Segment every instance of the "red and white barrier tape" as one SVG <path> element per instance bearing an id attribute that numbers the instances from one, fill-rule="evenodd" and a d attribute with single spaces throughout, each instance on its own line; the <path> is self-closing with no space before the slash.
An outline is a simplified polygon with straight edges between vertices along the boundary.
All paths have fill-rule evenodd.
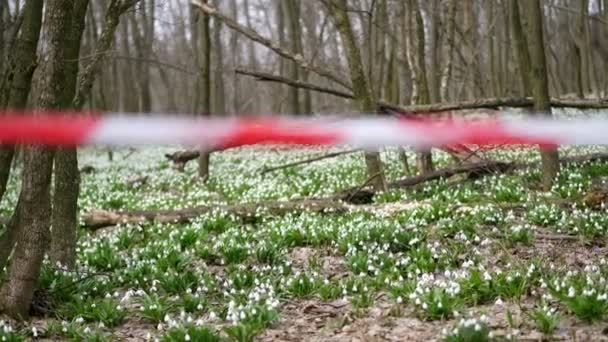
<path id="1" fill-rule="evenodd" d="M 0 144 L 36 144 L 70 146 L 98 144 L 109 145 L 178 144 L 227 148 L 245 145 L 269 143 L 276 144 L 301 144 L 312 145 L 341 144 L 364 148 L 373 148 L 385 146 L 410 146 L 419 148 L 445 146 L 454 144 L 499 145 L 527 144 L 534 145 L 608 145 L 608 119 L 553 120 L 546 118 L 535 118 L 516 120 L 493 120 L 471 122 L 445 121 L 438 122 L 403 119 L 372 117 L 349 119 L 307 119 L 272 117 L 260 118 L 208 118 L 176 116 L 136 116 L 113 113 L 101 115 L 72 116 L 64 114 L 32 115 L 28 113 L 0 113 Z"/>

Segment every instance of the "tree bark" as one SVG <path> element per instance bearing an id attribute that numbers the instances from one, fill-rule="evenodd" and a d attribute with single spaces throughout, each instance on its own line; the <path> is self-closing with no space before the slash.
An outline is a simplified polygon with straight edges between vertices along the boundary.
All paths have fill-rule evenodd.
<path id="1" fill-rule="evenodd" d="M 18 202 L 19 228 L 17 232 L 17 243 L 19 247 L 15 251 L 13 260 L 9 272 L 9 278 L 0 291 L 1 307 L 9 315 L 19 318 L 27 317 L 45 252 L 48 244 L 51 212 L 50 190 L 53 156 L 53 152 L 46 147 L 38 146 L 31 146 L 25 151 L 23 177 L 21 193 Z M 70 33 L 73 5 L 73 0 L 57 0 L 48 4 L 45 21 L 48 43 L 47 58 L 43 67 L 38 107 L 42 109 L 60 109 L 63 98 L 63 88 L 65 80 L 64 65 L 67 53 L 66 48 L 66 40 Z"/>
<path id="2" fill-rule="evenodd" d="M 347 0 L 330 0 L 326 4 L 330 14 L 334 21 L 335 25 L 341 36 L 347 56 L 353 90 L 354 98 L 358 105 L 359 110 L 363 113 L 372 113 L 377 111 L 374 100 L 366 79 L 359 47 L 358 48 L 347 12 Z M 382 163 L 379 152 L 365 152 L 365 158 L 368 175 L 370 182 L 377 191 L 386 191 L 387 187 Z"/>
<path id="3" fill-rule="evenodd" d="M 534 99 L 534 112 L 546 115 L 551 115 L 551 105 L 547 72 L 547 67 L 545 51 L 542 5 L 540 0 L 520 0 L 519 4 L 526 15 L 527 19 L 527 31 L 531 65 L 530 82 Z M 543 186 L 545 191 L 549 191 L 559 170 L 559 155 L 556 147 L 550 146 L 541 147 L 541 152 L 543 179 Z"/>

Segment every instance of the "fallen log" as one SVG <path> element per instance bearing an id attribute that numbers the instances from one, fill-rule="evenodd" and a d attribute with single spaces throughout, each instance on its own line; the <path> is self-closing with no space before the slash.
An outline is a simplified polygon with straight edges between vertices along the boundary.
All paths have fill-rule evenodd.
<path id="1" fill-rule="evenodd" d="M 391 190 L 412 187 L 426 182 L 444 178 L 448 178 L 460 174 L 467 173 L 470 180 L 488 175 L 511 172 L 516 170 L 539 167 L 539 163 L 516 163 L 494 162 L 486 162 L 466 164 L 448 168 L 437 170 L 433 172 L 404 179 L 392 182 L 388 184 L 388 189 Z M 358 186 L 347 189 L 340 192 L 332 198 L 355 204 L 363 204 L 370 203 L 377 192 L 372 189 Z M 593 162 L 608 162 L 608 153 L 595 153 L 589 155 L 573 156 L 560 159 L 560 164 L 564 165 L 579 164 Z"/>
<path id="2" fill-rule="evenodd" d="M 90 229 L 95 229 L 122 224 L 142 224 L 151 222 L 166 223 L 186 223 L 196 218 L 209 213 L 216 212 L 225 212 L 247 220 L 254 218 L 262 213 L 270 215 L 283 215 L 289 212 L 305 211 L 312 212 L 323 212 L 342 213 L 347 212 L 348 208 L 347 204 L 334 199 L 303 199 L 299 200 L 270 202 L 238 204 L 232 205 L 218 205 L 202 206 L 191 208 L 176 210 L 162 210 L 140 211 L 126 212 L 128 211 L 110 211 L 98 209 L 90 212 L 83 217 L 83 227 Z"/>

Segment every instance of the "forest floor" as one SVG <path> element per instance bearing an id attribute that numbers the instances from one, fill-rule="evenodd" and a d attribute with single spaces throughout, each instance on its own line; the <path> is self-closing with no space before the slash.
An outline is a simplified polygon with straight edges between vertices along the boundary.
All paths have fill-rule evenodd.
<path id="1" fill-rule="evenodd" d="M 113 340 L 212 341 L 379 341 L 592 340 L 608 340 L 608 273 L 606 236 L 608 228 L 608 214 L 602 203 L 589 208 L 581 199 L 608 177 L 608 164 L 591 163 L 563 168 L 552 191 L 540 192 L 540 171 L 524 170 L 472 180 L 440 180 L 375 196 L 371 204 L 351 207 L 350 213 L 291 213 L 278 217 L 262 212 L 246 220 L 217 211 L 185 224 L 152 223 L 109 227 L 93 231 L 80 229 L 77 271 L 65 272 L 45 262 L 40 281 L 47 310 L 46 315 L 24 325 L 2 320 L 0 332 L 3 341 L 17 341 L 35 336 L 41 340 L 69 339 L 95 341 Z M 210 181 L 204 186 L 196 176 L 194 161 L 181 174 L 162 156 L 174 147 L 116 151 L 112 163 L 103 149 L 83 149 L 80 155 L 80 165 L 93 167 L 82 175 L 80 210 L 83 215 L 95 209 L 122 210 L 179 209 L 207 205 L 326 197 L 366 181 L 363 157 L 359 152 L 261 175 L 261 169 L 339 149 L 302 149 L 244 148 L 213 154 Z M 530 162 L 540 159 L 535 150 L 496 150 L 487 157 L 507 161 Z M 389 180 L 404 177 L 396 150 L 383 151 Z M 18 182 L 15 176 L 0 211 L 6 217 L 17 199 Z M 607 150 L 597 147 L 563 148 L 562 155 L 578 155 Z M 437 167 L 446 167 L 452 162 L 447 155 L 437 153 Z"/>

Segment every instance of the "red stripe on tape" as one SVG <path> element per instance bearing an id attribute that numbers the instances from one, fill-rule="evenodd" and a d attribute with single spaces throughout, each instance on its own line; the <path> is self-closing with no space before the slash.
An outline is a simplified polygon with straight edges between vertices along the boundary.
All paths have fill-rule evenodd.
<path id="1" fill-rule="evenodd" d="M 40 144 L 53 145 L 76 146 L 87 142 L 87 139 L 100 121 L 99 117 L 88 115 L 84 116 L 81 112 L 79 115 L 69 115 L 65 113 L 52 113 L 47 112 L 43 115 L 32 116 L 32 113 L 21 113 L 13 112 L 0 116 L 0 142 L 4 144 Z"/>
<path id="2" fill-rule="evenodd" d="M 234 131 L 224 138 L 220 147 L 227 148 L 256 144 L 285 144 L 308 145 L 322 145 L 340 143 L 342 137 L 339 133 L 320 129 L 310 124 L 306 125 L 290 124 L 283 123 L 278 120 L 265 119 L 259 120 L 244 120 L 237 123 Z"/>

